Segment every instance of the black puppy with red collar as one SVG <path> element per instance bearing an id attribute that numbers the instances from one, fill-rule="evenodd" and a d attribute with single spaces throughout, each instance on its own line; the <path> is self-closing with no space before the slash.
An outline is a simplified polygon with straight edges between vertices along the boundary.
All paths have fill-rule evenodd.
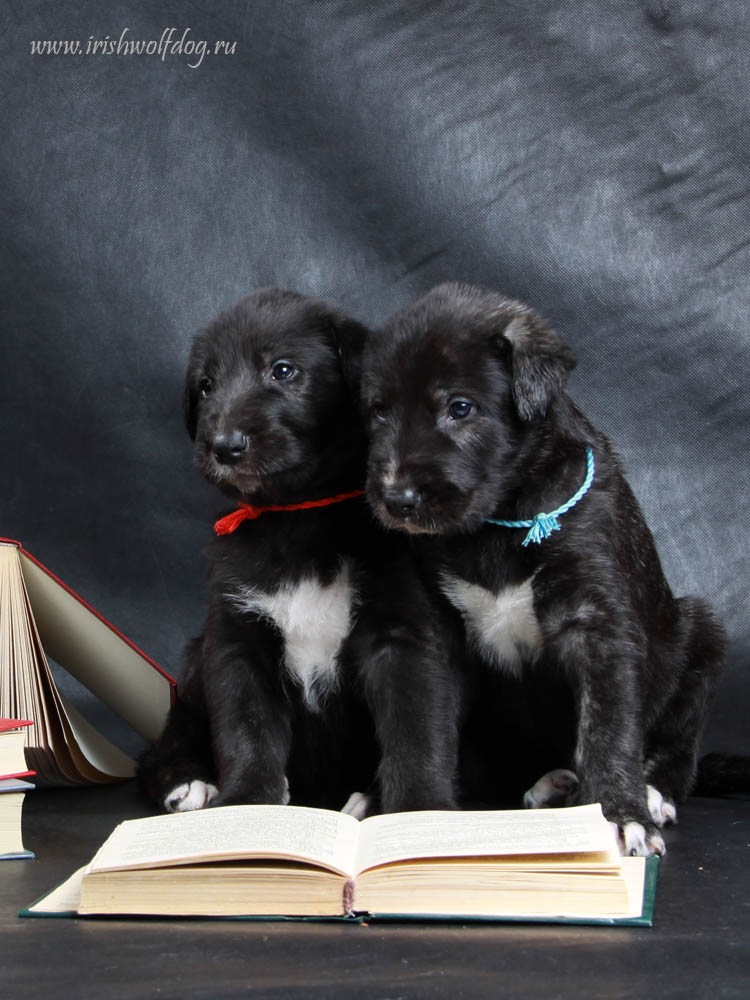
<path id="1" fill-rule="evenodd" d="M 288 291 L 265 288 L 220 315 L 193 343 L 186 379 L 185 414 L 199 472 L 241 507 L 220 524 L 220 532 L 209 548 L 209 608 L 204 630 L 188 647 L 179 696 L 162 735 L 140 762 L 139 777 L 149 796 L 165 810 L 178 811 L 232 803 L 294 803 L 340 808 L 357 788 L 374 794 L 354 799 L 352 812 L 455 808 L 457 720 L 460 704 L 457 674 L 442 643 L 442 622 L 415 575 L 404 540 L 379 528 L 359 493 L 364 482 L 364 432 L 354 390 L 366 329 L 329 305 Z"/>

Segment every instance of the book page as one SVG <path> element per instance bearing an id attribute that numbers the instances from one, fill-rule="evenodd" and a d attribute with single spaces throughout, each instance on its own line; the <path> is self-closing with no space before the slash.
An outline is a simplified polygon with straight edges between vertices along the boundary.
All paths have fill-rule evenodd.
<path id="1" fill-rule="evenodd" d="M 171 703 L 171 685 L 169 680 L 110 626 L 23 552 L 19 552 L 24 579 L 42 644 L 51 657 L 147 739 L 156 739 L 161 732 Z"/>
<path id="2" fill-rule="evenodd" d="M 77 912 L 80 903 L 82 879 L 86 870 L 85 866 L 78 870 L 66 880 L 27 908 L 28 913 L 52 914 L 73 913 Z"/>
<path id="3" fill-rule="evenodd" d="M 614 835 L 598 804 L 561 809 L 457 812 L 428 811 L 372 816 L 360 823 L 360 842 L 356 859 L 357 871 L 401 860 L 436 857 L 538 855 L 601 852 L 619 862 L 619 854 Z"/>
<path id="4" fill-rule="evenodd" d="M 629 915 L 636 916 L 642 912 L 644 903 L 644 887 L 646 872 L 646 857 L 625 856 L 620 858 L 621 870 L 625 880 L 629 903 Z"/>
<path id="5" fill-rule="evenodd" d="M 220 807 L 124 822 L 118 826 L 99 851 L 89 866 L 89 872 L 135 868 L 163 867 L 198 861 L 211 861 L 248 858 L 275 858 L 296 860 L 317 865 L 349 877 L 353 876 L 359 822 L 351 816 L 327 810 L 285 806 L 241 806 Z"/>
<path id="6" fill-rule="evenodd" d="M 105 782 L 109 780 L 131 778 L 135 773 L 135 762 L 107 739 L 84 718 L 71 702 L 57 691 L 63 728 L 73 760 L 83 777 L 95 782 Z"/>
<path id="7" fill-rule="evenodd" d="M 49 761 L 49 770 L 59 769 L 61 773 L 58 778 L 52 777 L 52 783 L 104 782 L 133 777 L 135 772 L 135 762 L 116 747 L 92 726 L 63 695 L 56 686 L 38 630 L 23 576 L 21 582 L 26 594 L 27 615 L 24 620 L 36 661 L 33 674 L 38 699 L 46 716 L 47 738 L 46 748 L 54 759 Z M 51 779 L 48 771 L 44 783 Z"/>

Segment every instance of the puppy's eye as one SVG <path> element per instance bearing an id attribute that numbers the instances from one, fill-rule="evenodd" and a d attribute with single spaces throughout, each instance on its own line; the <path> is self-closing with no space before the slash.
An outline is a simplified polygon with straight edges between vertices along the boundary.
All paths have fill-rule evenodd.
<path id="1" fill-rule="evenodd" d="M 297 370 L 290 362 L 283 360 L 279 360 L 271 367 L 271 379 L 278 381 L 287 381 L 291 379 L 297 374 Z"/>
<path id="2" fill-rule="evenodd" d="M 371 405 L 370 411 L 371 417 L 374 422 L 383 423 L 387 420 L 388 413 L 386 407 L 379 403 Z"/>
<path id="3" fill-rule="evenodd" d="M 198 387 L 200 395 L 203 398 L 207 397 L 210 393 L 212 389 L 212 382 L 208 377 L 204 376 L 200 380 Z"/>
<path id="4" fill-rule="evenodd" d="M 451 419 L 456 420 L 462 420 L 468 417 L 474 411 L 474 404 L 465 399 L 455 399 L 450 404 L 448 408 L 448 412 Z"/>

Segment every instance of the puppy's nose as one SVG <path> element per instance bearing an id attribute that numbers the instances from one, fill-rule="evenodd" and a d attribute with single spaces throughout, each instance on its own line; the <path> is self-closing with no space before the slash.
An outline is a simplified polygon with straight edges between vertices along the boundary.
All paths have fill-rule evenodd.
<path id="1" fill-rule="evenodd" d="M 383 501 L 388 513 L 395 517 L 406 517 L 414 513 L 419 505 L 421 497 L 418 491 L 413 486 L 406 486 L 386 489 L 383 494 Z"/>
<path id="2" fill-rule="evenodd" d="M 212 443 L 213 454 L 217 461 L 224 465 L 233 465 L 240 461 L 249 448 L 249 438 L 239 430 L 235 429 L 228 433 L 216 435 Z"/>

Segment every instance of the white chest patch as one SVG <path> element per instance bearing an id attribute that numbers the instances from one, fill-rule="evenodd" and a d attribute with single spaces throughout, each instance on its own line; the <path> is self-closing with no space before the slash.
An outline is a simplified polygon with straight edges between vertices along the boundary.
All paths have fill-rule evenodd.
<path id="1" fill-rule="evenodd" d="M 507 587 L 496 594 L 476 584 L 469 583 L 463 579 L 444 574 L 441 580 L 441 588 L 448 599 L 463 615 L 469 636 L 481 654 L 501 669 L 519 670 L 524 658 L 532 656 L 541 646 L 541 632 L 534 608 L 532 584 L 530 579 L 519 585 Z"/>
<path id="2" fill-rule="evenodd" d="M 351 630 L 356 597 L 349 562 L 344 562 L 334 580 L 328 586 L 313 578 L 305 578 L 294 584 L 288 584 L 271 593 L 252 588 L 238 588 L 227 595 L 234 606 L 244 613 L 253 613 L 272 621 L 283 637 L 285 665 L 288 672 L 300 685 L 305 702 L 313 711 L 318 710 L 324 697 L 336 688 L 338 682 L 337 657 L 342 643 Z"/>

